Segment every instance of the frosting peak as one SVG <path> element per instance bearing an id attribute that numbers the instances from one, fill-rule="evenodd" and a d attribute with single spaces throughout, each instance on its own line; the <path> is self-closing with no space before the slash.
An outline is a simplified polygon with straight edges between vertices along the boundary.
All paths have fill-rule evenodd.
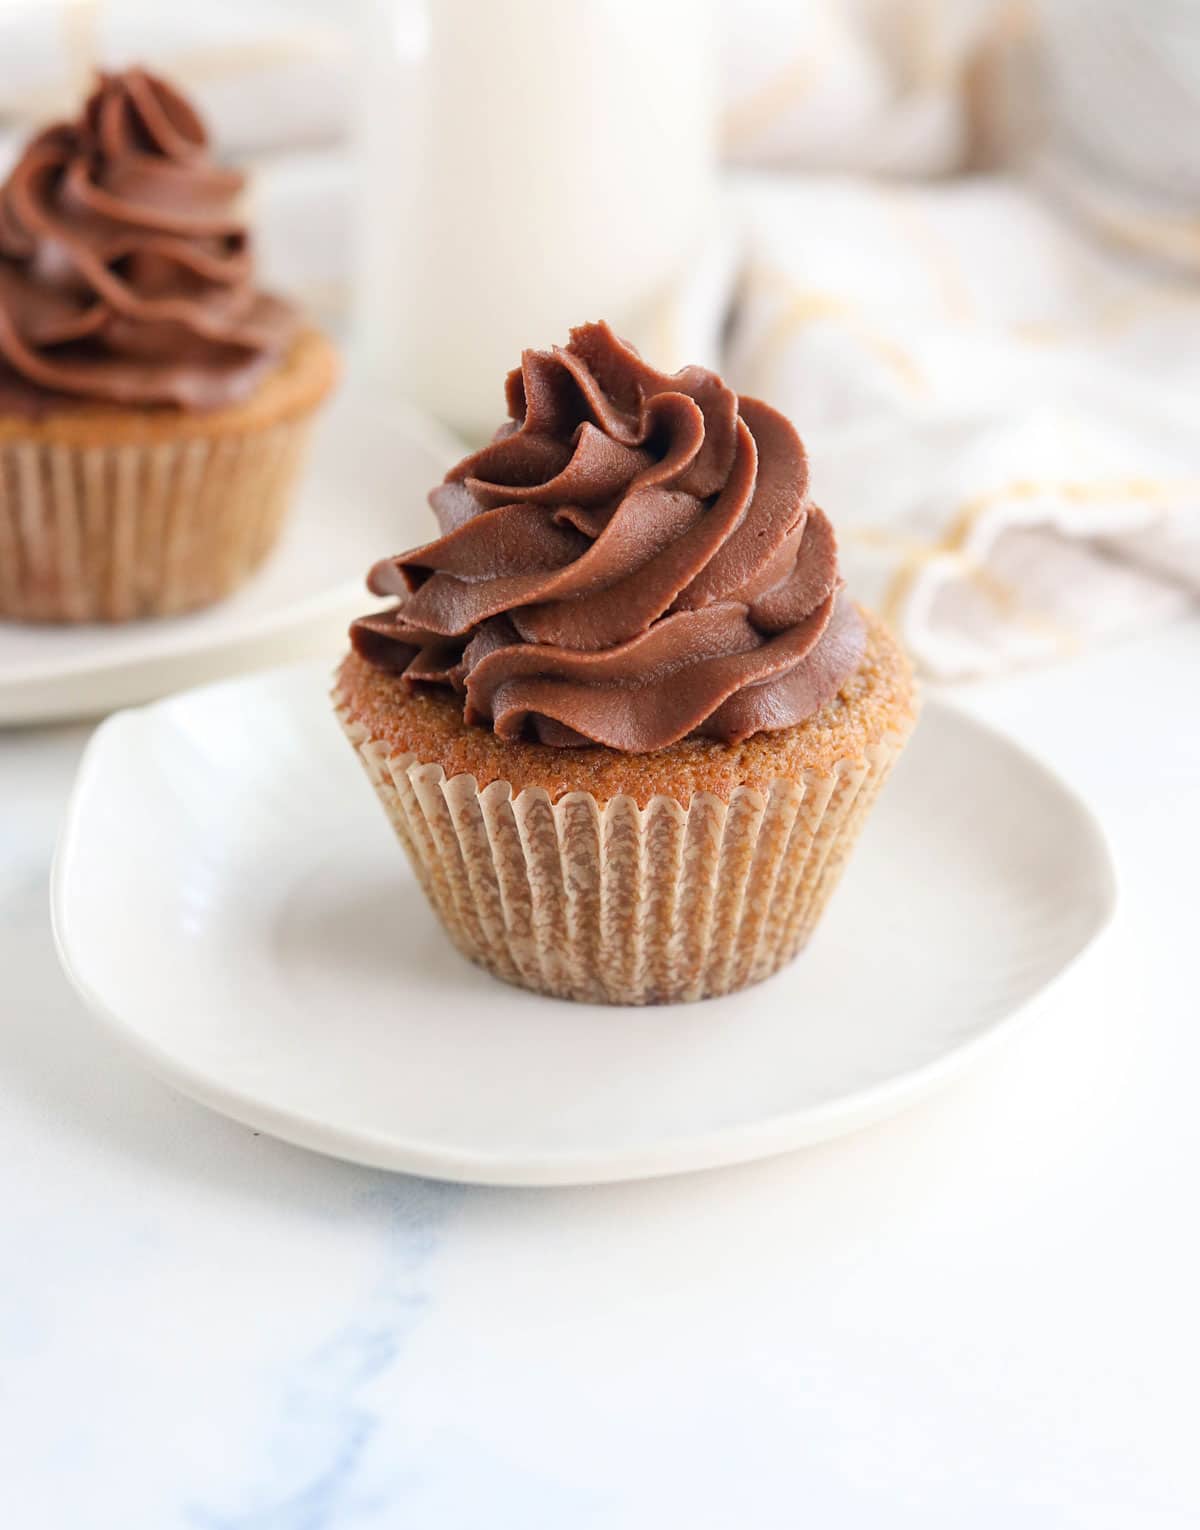
<path id="1" fill-rule="evenodd" d="M 841 599 L 835 540 L 828 519 L 809 499 L 807 455 L 790 422 L 761 402 L 738 397 L 715 373 L 693 366 L 671 376 L 657 372 L 603 323 L 573 329 L 568 347 L 526 352 L 505 387 L 510 418 L 489 444 L 457 464 L 429 497 L 442 534 L 436 541 L 375 565 L 367 581 L 373 593 L 401 597 L 395 609 L 356 621 L 350 636 L 359 655 L 415 684 L 451 686 L 465 694 L 465 720 L 490 724 L 499 736 L 568 747 L 596 742 L 631 753 L 657 750 L 690 735 L 735 742 L 759 731 L 792 726 L 829 700 L 861 658 L 865 634 L 854 607 Z"/>
<path id="2" fill-rule="evenodd" d="M 203 123 L 191 105 L 166 82 L 138 68 L 101 76 L 78 121 L 49 126 L 32 140 L 0 191 L 0 374 L 6 397 L 24 387 L 32 404 L 47 395 L 70 395 L 87 401 L 213 408 L 245 398 L 293 338 L 297 324 L 291 306 L 255 290 L 249 238 L 236 208 L 243 177 L 211 160 Z"/>

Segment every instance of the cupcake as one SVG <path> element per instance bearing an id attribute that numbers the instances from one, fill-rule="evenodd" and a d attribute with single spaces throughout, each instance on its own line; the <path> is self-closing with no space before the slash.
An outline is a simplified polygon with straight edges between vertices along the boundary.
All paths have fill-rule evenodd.
<path id="1" fill-rule="evenodd" d="M 441 536 L 372 568 L 369 589 L 399 604 L 356 621 L 334 691 L 335 707 L 427 895 L 459 949 L 502 979 L 564 998 L 628 1004 L 663 1003 L 722 995 L 770 976 L 807 942 L 865 817 L 915 720 L 910 665 L 883 624 L 843 595 L 833 528 L 809 496 L 807 456 L 791 423 L 763 402 L 738 396 L 714 373 L 694 366 L 669 377 L 654 370 L 602 323 L 575 328 L 566 348 L 527 352 L 507 381 L 508 420 L 489 445 L 463 459 L 429 495 Z"/>
<path id="2" fill-rule="evenodd" d="M 236 208 L 243 177 L 213 162 L 198 114 L 172 86 L 140 69 L 101 76 L 78 121 L 53 125 L 34 137 L 0 191 L 0 618 L 49 622 L 117 621 L 186 611 L 224 597 L 253 573 L 276 541 L 314 410 L 335 378 L 333 348 L 288 303 L 257 290 L 249 238 Z"/>

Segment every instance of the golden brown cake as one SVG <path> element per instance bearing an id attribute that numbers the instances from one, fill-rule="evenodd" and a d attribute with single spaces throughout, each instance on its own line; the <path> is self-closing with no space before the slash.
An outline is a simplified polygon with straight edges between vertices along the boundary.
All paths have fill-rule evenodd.
<path id="1" fill-rule="evenodd" d="M 692 737 L 650 754 L 632 754 L 598 746 L 562 749 L 527 741 L 504 742 L 490 729 L 464 723 L 461 699 L 447 691 L 415 688 L 351 652 L 339 670 L 335 693 L 345 725 L 362 730 L 391 756 L 406 755 L 440 763 L 448 777 L 469 773 L 481 788 L 505 780 L 516 794 L 530 787 L 545 791 L 553 802 L 570 792 L 587 792 L 601 805 L 624 794 L 644 809 L 654 795 L 663 793 L 686 805 L 695 793 L 711 793 L 725 801 L 742 785 L 764 792 L 780 777 L 827 776 L 843 759 L 859 757 L 886 738 L 907 736 L 915 719 L 916 698 L 910 662 L 880 618 L 863 610 L 868 639 L 862 661 L 818 712 L 787 729 L 753 734 L 736 744 Z"/>
<path id="2" fill-rule="evenodd" d="M 359 619 L 334 689 L 335 708 L 433 905 L 459 948 L 503 979 L 570 999 L 639 1004 L 711 997 L 768 977 L 805 945 L 865 816 L 916 719 L 910 665 L 882 623 L 844 598 L 830 523 L 809 498 L 806 455 L 788 421 L 700 368 L 658 375 L 602 324 L 574 330 L 568 348 L 528 353 L 508 384 L 510 420 L 490 445 L 460 462 L 430 496 L 442 537 L 375 566 L 371 589 L 401 597 L 395 608 Z"/>

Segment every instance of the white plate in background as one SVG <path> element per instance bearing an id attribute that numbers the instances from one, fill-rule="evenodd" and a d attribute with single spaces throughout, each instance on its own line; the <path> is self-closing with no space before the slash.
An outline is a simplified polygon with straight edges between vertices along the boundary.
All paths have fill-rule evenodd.
<path id="1" fill-rule="evenodd" d="M 1066 785 L 1014 744 L 944 704 L 930 701 L 810 946 L 791 967 L 744 993 L 690 1005 L 641 1009 L 569 1004 L 507 986 L 467 963 L 442 934 L 328 705 L 329 667 L 304 665 L 215 685 L 107 720 L 88 747 L 68 812 L 53 876 L 53 916 L 61 958 L 93 1011 L 156 1072 L 182 1092 L 241 1121 L 306 1147 L 374 1165 L 467 1182 L 542 1185 L 622 1180 L 748 1160 L 838 1135 L 897 1111 L 974 1061 L 1093 940 L 1114 907 L 1113 872 L 1098 824 Z"/>
<path id="2" fill-rule="evenodd" d="M 375 560 L 428 539 L 433 522 L 425 496 L 463 450 L 447 433 L 406 406 L 347 385 L 317 420 L 312 452 L 279 546 L 249 583 L 225 601 L 204 610 L 174 618 L 109 625 L 49 625 L 0 622 L 0 726 L 98 715 L 255 665 L 336 652 L 351 618 L 372 605 L 363 580 Z"/>

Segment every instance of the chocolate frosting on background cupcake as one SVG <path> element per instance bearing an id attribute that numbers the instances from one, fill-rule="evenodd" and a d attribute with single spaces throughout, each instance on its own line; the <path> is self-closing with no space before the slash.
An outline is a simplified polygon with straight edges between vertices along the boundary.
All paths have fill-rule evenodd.
<path id="1" fill-rule="evenodd" d="M 740 398 L 712 372 L 693 366 L 669 377 L 654 370 L 602 323 L 574 329 L 568 347 L 526 352 L 506 384 L 510 420 L 487 446 L 458 463 L 429 498 L 443 536 L 436 541 L 376 565 L 368 581 L 373 593 L 402 597 L 394 610 L 355 622 L 351 638 L 359 655 L 415 685 L 451 686 L 464 693 L 466 721 L 490 723 L 500 737 L 565 746 L 598 743 L 629 752 L 653 752 L 690 735 L 734 742 L 760 731 L 790 727 L 818 711 L 856 667 L 865 648 L 862 620 L 840 591 L 835 540 L 828 519 L 809 499 L 806 453 L 790 422 L 762 402 Z"/>
<path id="2" fill-rule="evenodd" d="M 0 191 L 0 410 L 37 413 L 61 405 L 64 398 L 103 404 L 172 405 L 205 410 L 242 402 L 286 352 L 300 327 L 293 306 L 256 290 L 249 239 L 237 208 L 243 177 L 212 162 L 203 123 L 188 102 L 165 82 L 136 67 L 119 74 L 102 74 L 78 121 L 53 125 L 35 136 Z"/>

